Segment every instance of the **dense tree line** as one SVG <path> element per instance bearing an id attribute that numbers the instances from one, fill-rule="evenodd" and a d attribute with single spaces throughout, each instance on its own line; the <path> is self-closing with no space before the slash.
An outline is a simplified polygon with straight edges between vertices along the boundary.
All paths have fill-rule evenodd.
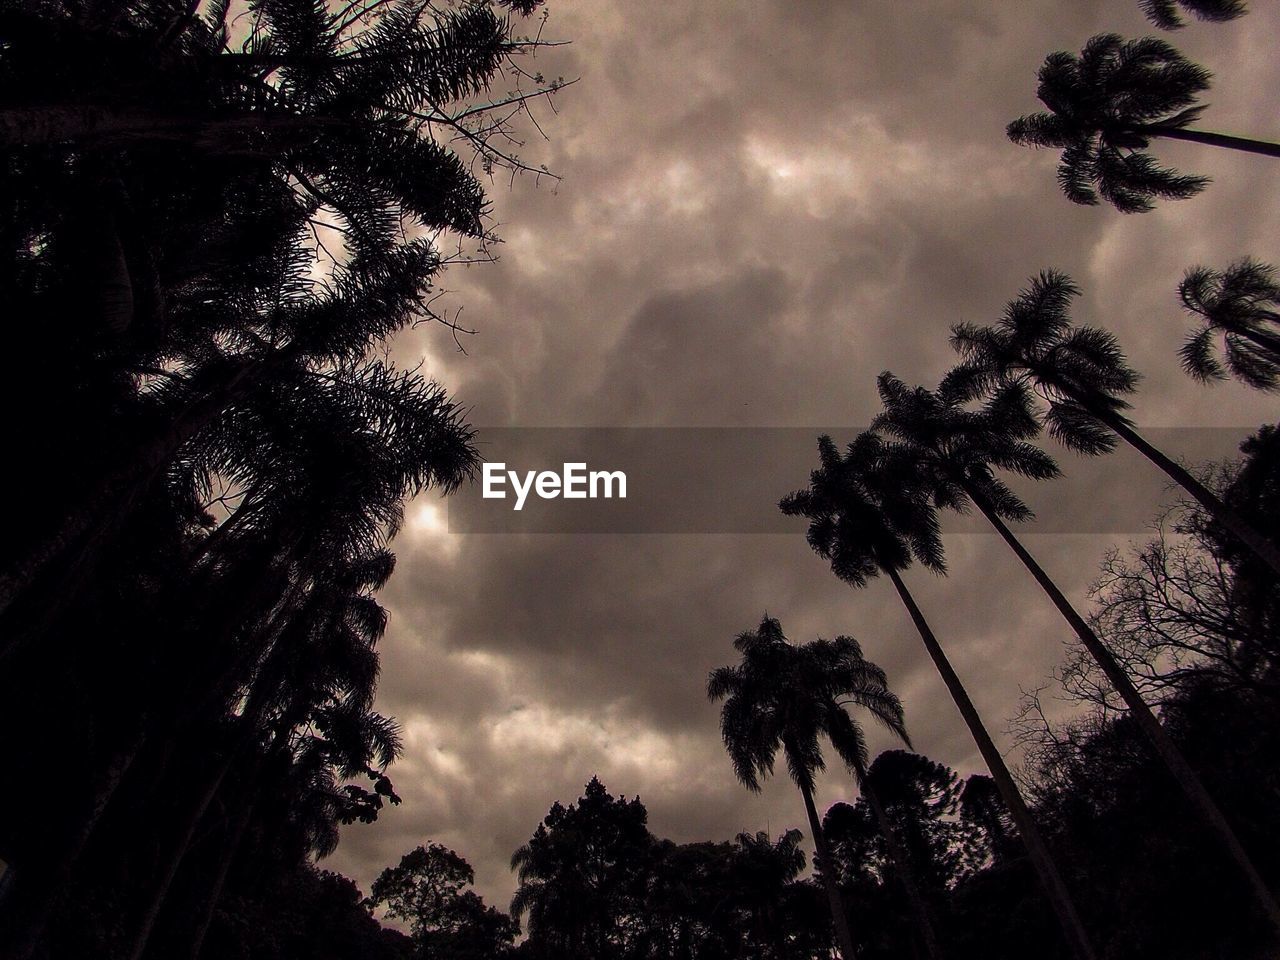
<path id="1" fill-rule="evenodd" d="M 445 388 L 386 359 L 387 339 L 408 324 L 434 318 L 432 281 L 451 259 L 484 257 L 493 229 L 481 175 L 529 167 L 511 152 L 514 116 L 558 88 L 519 65 L 542 42 L 522 38 L 533 0 L 452 4 L 283 0 L 200 4 L 177 0 L 6 0 L 0 4 L 0 299 L 6 304 L 12 365 L 0 389 L 9 417 L 3 490 L 8 503 L 0 545 L 0 712 L 7 769 L 25 774 L 0 800 L 0 954 L 15 960 L 38 956 L 303 956 L 317 915 L 359 912 L 348 885 L 307 865 L 335 847 L 339 824 L 373 820 L 397 796 L 385 770 L 401 748 L 397 725 L 372 708 L 385 613 L 374 597 L 395 566 L 389 547 L 406 498 L 427 488 L 447 492 L 468 479 L 477 460 L 470 428 Z M 383 942 L 366 916 L 350 936 Z"/>
<path id="2" fill-rule="evenodd" d="M 897 748 L 869 758 L 863 733 L 848 708 L 862 708 L 905 740 L 904 714 L 884 675 L 849 637 L 792 644 L 768 616 L 734 641 L 742 660 L 711 674 L 708 691 L 722 702 L 722 727 L 733 770 L 748 787 L 771 773 L 779 752 L 801 795 L 817 857 L 808 873 L 801 830 L 680 844 L 652 836 L 641 798 L 615 797 L 594 777 L 576 803 L 555 804 L 511 862 L 519 885 L 510 916 L 525 926 L 522 941 L 507 918 L 464 889 L 474 875 L 458 855 L 434 845 L 416 850 L 378 879 L 368 902 L 415 929 L 403 955 L 602 958 L 829 958 L 835 946 L 865 958 L 930 957 L 966 958 L 1071 957 L 1075 953 L 1025 830 L 1034 830 L 1089 945 L 1101 957 L 1260 958 L 1273 956 L 1276 940 L 1267 912 L 1210 825 L 1200 823 L 1160 755 L 1077 636 L 1058 678 L 1080 709 L 1066 722 L 1048 722 L 1031 693 L 1014 727 L 1027 759 L 1017 774 L 1004 770 L 1026 820 L 1019 820 L 995 779 L 979 772 L 964 778 L 927 756 Z M 1280 606 L 1273 572 L 1197 501 L 1189 498 L 1162 514 L 1150 540 L 1107 555 L 1086 622 L 1136 682 L 1181 755 L 1206 784 L 1269 886 L 1280 878 L 1280 845 L 1271 826 L 1280 814 L 1280 779 L 1270 760 L 1280 746 Z M 1280 533 L 1280 427 L 1266 426 L 1242 444 L 1240 460 L 1207 468 L 1203 481 L 1217 499 L 1270 538 Z M 815 775 L 824 768 L 824 738 L 850 774 L 834 794 L 855 797 L 817 811 Z M 853 517 L 857 501 L 848 499 L 838 527 Z M 815 474 L 815 486 L 833 477 L 829 464 Z"/>

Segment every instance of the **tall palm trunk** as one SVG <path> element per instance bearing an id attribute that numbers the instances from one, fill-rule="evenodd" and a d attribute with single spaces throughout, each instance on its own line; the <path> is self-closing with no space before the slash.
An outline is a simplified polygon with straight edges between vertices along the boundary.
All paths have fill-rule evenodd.
<path id="1" fill-rule="evenodd" d="M 248 786 L 223 847 L 215 873 L 200 909 L 200 914 L 192 933 L 187 952 L 187 960 L 198 960 L 206 937 L 232 865 L 238 852 L 258 799 L 256 785 L 258 771 L 262 769 L 264 755 L 260 755 L 254 760 Z"/>
<path id="2" fill-rule="evenodd" d="M 934 664 L 964 720 L 1013 819 L 1036 872 L 1074 955 L 1080 960 L 1095 960 L 1096 955 L 1068 888 L 1003 759 L 987 731 L 974 705 L 915 601 L 896 570 L 885 569 L 907 610 Z"/>
<path id="3" fill-rule="evenodd" d="M 256 728 L 255 718 L 246 715 L 241 722 L 245 725 L 242 733 L 229 744 L 225 756 L 209 774 L 194 801 L 185 812 L 178 832 L 164 855 L 159 871 L 146 897 L 145 906 L 131 937 L 124 955 L 128 960 L 141 960 L 169 891 L 194 838 L 200 823 L 217 795 L 240 752 L 252 738 Z"/>
<path id="4" fill-rule="evenodd" d="M 1186 491 L 1217 521 L 1280 576 L 1280 547 L 1264 536 L 1234 510 L 1207 488 L 1187 470 L 1148 442 L 1120 417 L 1107 411 L 1099 411 L 1089 406 L 1089 411 Z"/>
<path id="5" fill-rule="evenodd" d="M 1204 823 L 1217 838 L 1246 879 L 1255 898 L 1276 930 L 1280 933 L 1280 904 L 1262 877 L 1225 816 L 1197 774 L 1137 690 L 1132 681 L 1110 651 L 1072 606 L 1056 585 L 998 516 L 980 490 L 966 481 L 964 487 L 972 500 L 1030 572 L 1068 623 L 1129 709 L 1130 714 L 1154 748 Z"/>
<path id="6" fill-rule="evenodd" d="M 1205 131 L 1154 124 L 1154 125 L 1136 125 L 1134 131 L 1142 135 L 1187 141 L 1280 158 L 1280 144 Z"/>
<path id="7" fill-rule="evenodd" d="M 938 943 L 931 915 L 915 877 L 906 852 L 891 821 L 873 786 L 868 779 L 866 770 L 860 768 L 856 771 L 858 787 L 870 806 L 886 844 L 895 875 L 905 891 L 918 925 L 926 956 L 935 960 L 941 960 L 943 953 Z"/>
<path id="8" fill-rule="evenodd" d="M 803 782 L 800 786 L 817 854 L 817 868 L 827 894 L 841 954 L 844 960 L 856 960 L 856 952 L 842 898 L 838 886 L 825 836 L 816 810 L 811 787 Z"/>
<path id="9" fill-rule="evenodd" d="M 269 708 L 270 698 L 284 680 L 284 664 L 276 664 L 276 670 L 267 669 L 267 675 L 259 678 L 249 692 L 245 708 L 239 720 L 240 731 L 228 748 L 222 761 L 213 771 L 185 817 L 181 828 L 163 863 L 126 955 L 127 960 L 141 960 L 168 893 L 194 838 L 197 829 L 239 756 L 249 746 L 260 731 Z M 279 749 L 288 732 L 300 718 L 300 711 L 305 708 L 305 701 L 295 697 L 279 724 L 269 750 Z M 250 765 L 248 778 L 253 781 L 263 762 L 262 752 Z"/>

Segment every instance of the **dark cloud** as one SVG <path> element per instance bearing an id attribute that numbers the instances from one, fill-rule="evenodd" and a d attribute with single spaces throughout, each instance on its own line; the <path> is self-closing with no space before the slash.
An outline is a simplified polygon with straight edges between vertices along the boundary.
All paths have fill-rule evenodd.
<path id="1" fill-rule="evenodd" d="M 1079 317 L 1110 326 L 1147 377 L 1134 414 L 1148 426 L 1250 426 L 1272 414 L 1268 403 L 1232 384 L 1198 389 L 1177 372 L 1175 350 L 1185 326 L 1173 294 L 1182 271 L 1196 261 L 1220 265 L 1247 253 L 1276 261 L 1279 214 L 1268 160 L 1183 145 L 1158 148 L 1163 158 L 1216 179 L 1204 196 L 1136 217 L 1070 205 L 1056 192 L 1053 155 L 1015 148 L 1002 135 L 1007 120 L 1035 109 L 1035 70 L 1050 50 L 1075 49 L 1095 31 L 1148 32 L 1134 2 L 975 4 L 961 0 L 903 3 L 701 2 L 628 5 L 596 1 L 554 5 L 547 31 L 575 42 L 539 58 L 544 74 L 582 77 L 543 119 L 550 143 L 532 134 L 524 153 L 566 177 L 561 185 L 496 182 L 492 193 L 505 241 L 499 265 L 451 270 L 443 282 L 478 333 L 459 354 L 444 331 L 423 326 L 396 346 L 402 360 L 420 360 L 470 406 L 480 426 L 805 426 L 865 423 L 875 409 L 874 374 L 887 367 L 912 380 L 934 381 L 951 359 L 945 331 L 954 320 L 987 321 L 1041 267 L 1066 269 L 1085 287 Z M 976 753 L 891 590 L 882 582 L 858 593 L 834 580 L 796 532 L 793 536 L 448 535 L 436 502 L 411 504 L 396 575 L 384 595 L 392 614 L 379 705 L 405 723 L 407 749 L 393 776 L 405 803 L 372 826 L 349 829 L 334 862 L 367 885 L 379 869 L 427 838 L 456 847 L 476 865 L 480 890 L 503 906 L 514 886 L 506 861 L 556 799 L 573 800 L 594 773 L 614 791 L 643 796 L 656 833 L 684 840 L 802 824 L 804 814 L 784 777 L 753 797 L 734 782 L 703 687 L 707 670 L 732 659 L 731 638 L 770 611 L 794 638 L 856 634 L 902 694 L 916 747 L 967 772 L 980 768 Z M 994 733 L 1059 659 L 1066 628 L 994 536 L 948 536 L 950 578 L 908 577 Z M 1265 137 L 1276 133 L 1272 105 L 1280 68 L 1270 49 L 1280 12 L 1261 4 L 1230 26 L 1194 25 L 1172 40 L 1219 74 L 1204 126 Z M 1111 536 L 1029 536 L 1045 567 L 1081 602 Z M 1132 466 L 1119 460 L 1072 494 L 1082 512 L 1126 487 Z M 820 786 L 823 803 L 850 793 L 848 776 L 833 769 Z"/>

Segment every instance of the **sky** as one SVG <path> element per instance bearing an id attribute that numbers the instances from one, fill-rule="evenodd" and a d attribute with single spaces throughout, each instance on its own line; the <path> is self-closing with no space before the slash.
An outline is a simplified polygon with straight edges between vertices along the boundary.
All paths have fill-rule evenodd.
<path id="1" fill-rule="evenodd" d="M 987 322 L 1043 267 L 1067 271 L 1084 289 L 1075 317 L 1113 330 L 1145 379 L 1134 405 L 1135 422 L 1169 439 L 1194 426 L 1228 444 L 1273 414 L 1268 400 L 1234 383 L 1201 388 L 1178 371 L 1176 349 L 1189 323 L 1175 299 L 1178 279 L 1194 263 L 1220 267 L 1246 255 L 1280 263 L 1280 199 L 1260 188 L 1272 160 L 1187 144 L 1157 144 L 1160 159 L 1215 180 L 1202 196 L 1138 216 L 1072 205 L 1056 190 L 1056 153 L 1016 147 L 1003 134 L 1008 121 L 1036 109 L 1034 74 L 1048 52 L 1078 49 L 1094 33 L 1153 34 L 1132 0 L 823 2 L 819 0 L 675 0 L 654 4 L 551 0 L 544 35 L 573 42 L 541 53 L 533 65 L 549 77 L 581 78 L 537 116 L 549 140 L 532 133 L 521 154 L 563 179 L 497 178 L 489 189 L 502 241 L 499 263 L 451 268 L 441 279 L 450 309 L 463 308 L 465 354 L 442 327 L 422 324 L 396 341 L 396 359 L 423 366 L 467 406 L 479 432 L 539 427 L 848 427 L 847 440 L 876 413 L 875 375 L 887 368 L 912 383 L 934 384 L 953 360 L 946 333 L 954 321 Z M 653 833 L 682 842 L 804 826 L 803 805 L 783 770 L 756 796 L 735 781 L 704 686 L 708 670 L 736 659 L 731 640 L 770 613 L 793 641 L 853 634 L 902 698 L 915 748 L 964 775 L 984 769 L 969 737 L 888 584 L 855 591 L 837 581 L 804 542 L 802 521 L 782 534 L 451 533 L 445 504 L 428 494 L 409 504 L 394 576 L 380 598 L 390 612 L 377 705 L 402 723 L 406 749 L 390 773 L 404 804 L 351 829 L 327 863 L 367 887 L 380 870 L 425 841 L 444 843 L 471 861 L 484 898 L 504 910 L 516 885 L 507 863 L 555 801 L 572 802 L 594 774 L 615 794 L 642 797 Z M 995 536 L 960 532 L 947 535 L 948 578 L 914 572 L 907 578 L 994 735 L 1012 751 L 1006 729 L 1023 691 L 1038 687 L 1063 656 L 1068 630 Z M 1272 54 L 1280 9 L 1259 0 L 1250 15 L 1229 25 L 1195 24 L 1165 38 L 1216 74 L 1202 128 L 1280 140 L 1274 106 L 1280 63 Z M 1070 504 L 1084 533 L 1029 534 L 1027 545 L 1082 607 L 1105 550 L 1142 536 L 1141 524 L 1100 533 L 1090 510 L 1129 494 L 1148 468 L 1128 456 L 1083 465 L 1062 454 L 1067 479 L 1030 497 Z M 691 476 L 700 493 L 751 483 L 751 462 Z M 856 796 L 848 775 L 834 763 L 818 783 L 819 806 Z M 792 477 L 775 495 L 803 485 L 816 457 L 768 463 L 769 473 Z M 874 750 L 894 745 L 869 726 Z"/>

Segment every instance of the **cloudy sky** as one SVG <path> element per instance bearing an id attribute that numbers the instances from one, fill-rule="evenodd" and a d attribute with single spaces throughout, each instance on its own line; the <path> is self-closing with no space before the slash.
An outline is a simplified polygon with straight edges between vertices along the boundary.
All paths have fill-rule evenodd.
<path id="1" fill-rule="evenodd" d="M 1077 50 L 1094 33 L 1151 34 L 1132 0 L 827 2 L 823 0 L 675 0 L 652 4 L 553 0 L 546 34 L 573 42 L 538 59 L 545 75 L 582 78 L 539 117 L 551 141 L 530 140 L 524 155 L 563 176 L 561 184 L 499 181 L 491 190 L 503 240 L 500 264 L 453 269 L 442 280 L 477 333 L 459 354 L 445 330 L 422 326 L 396 344 L 402 361 L 421 361 L 468 406 L 478 427 L 817 427 L 864 425 L 876 411 L 875 374 L 888 367 L 909 381 L 933 383 L 952 359 L 945 335 L 952 321 L 990 321 L 1036 270 L 1053 265 L 1085 287 L 1076 316 L 1115 330 L 1146 379 L 1134 415 L 1146 428 L 1251 427 L 1271 415 L 1266 403 L 1235 384 L 1200 389 L 1178 373 L 1175 351 L 1185 324 L 1175 300 L 1177 279 L 1194 262 L 1220 266 L 1247 254 L 1277 262 L 1278 193 L 1259 189 L 1271 160 L 1191 145 L 1159 145 L 1161 158 L 1216 181 L 1203 196 L 1139 216 L 1073 206 L 1056 192 L 1054 154 L 1014 147 L 1002 133 L 1008 120 L 1034 109 L 1035 70 L 1051 50 Z M 475 865 L 479 891 L 504 910 L 515 885 L 506 863 L 555 800 L 573 801 L 593 774 L 613 792 L 642 796 L 655 834 L 683 841 L 803 825 L 800 797 L 782 776 L 754 797 L 734 781 L 703 686 L 709 669 L 735 659 L 730 641 L 769 610 L 793 640 L 853 633 L 902 695 L 916 748 L 966 774 L 981 769 L 976 752 L 889 586 L 850 591 L 806 547 L 799 523 L 793 534 L 451 534 L 440 502 L 425 497 L 410 506 L 396 574 L 382 598 L 391 612 L 379 702 L 404 725 L 406 749 L 392 776 L 405 802 L 371 826 L 352 827 L 329 864 L 367 885 L 381 868 L 427 839 L 454 847 Z M 1036 687 L 1060 658 L 1066 629 L 992 535 L 948 535 L 949 579 L 913 576 L 919 598 L 993 731 L 1002 731 L 1024 688 Z M 1261 0 L 1252 15 L 1227 26 L 1196 24 L 1169 39 L 1217 75 L 1204 128 L 1280 139 L 1274 107 L 1280 64 L 1272 54 L 1280 10 Z M 1027 542 L 1081 603 L 1104 549 L 1141 532 L 1039 535 Z M 1086 471 L 1064 456 L 1070 480 L 1040 496 L 1073 497 L 1089 530 L 1088 507 L 1120 495 L 1146 467 L 1120 458 Z M 819 784 L 822 805 L 851 796 L 849 778 L 834 768 Z M 799 459 L 777 496 L 803 484 L 811 463 Z M 694 478 L 706 487 L 734 483 L 732 470 Z"/>

